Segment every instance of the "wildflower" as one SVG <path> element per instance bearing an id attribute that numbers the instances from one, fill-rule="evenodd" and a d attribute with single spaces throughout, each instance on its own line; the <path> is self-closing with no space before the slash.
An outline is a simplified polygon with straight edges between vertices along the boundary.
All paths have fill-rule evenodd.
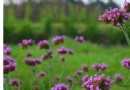
<path id="1" fill-rule="evenodd" d="M 86 75 L 82 77 L 82 81 L 84 82 L 88 80 L 90 77 L 87 75 Z"/>
<path id="2" fill-rule="evenodd" d="M 10 86 L 16 86 L 16 87 L 20 86 L 23 82 L 20 80 L 16 78 L 12 79 L 10 81 Z"/>
<path id="3" fill-rule="evenodd" d="M 72 83 L 73 81 L 72 77 L 68 76 L 66 77 L 66 81 Z"/>
<path id="4" fill-rule="evenodd" d="M 8 74 L 9 72 L 17 70 L 16 69 L 16 67 L 17 65 L 12 57 L 8 56 L 4 56 L 4 62 L 3 60 L 4 66 L 4 74 Z"/>
<path id="5" fill-rule="evenodd" d="M 116 74 L 114 77 L 115 80 L 114 81 L 118 83 L 122 81 L 123 79 L 123 78 L 120 74 Z"/>
<path id="6" fill-rule="evenodd" d="M 112 84 L 110 78 L 109 77 L 105 78 L 104 75 L 99 75 L 101 76 L 91 76 L 87 81 L 83 82 L 82 86 L 87 90 L 110 90 Z"/>
<path id="7" fill-rule="evenodd" d="M 129 17 L 129 14 L 125 12 L 125 10 L 117 8 L 110 8 L 105 11 L 107 12 L 104 12 L 104 14 L 100 16 L 99 17 L 99 21 L 103 22 L 107 24 L 111 24 L 118 27 L 125 23 L 126 19 L 127 21 Z"/>
<path id="8" fill-rule="evenodd" d="M 58 54 L 67 54 L 68 50 L 68 49 L 62 46 L 63 47 L 61 47 L 57 50 Z"/>
<path id="9" fill-rule="evenodd" d="M 33 90 L 40 90 L 38 85 L 36 83 L 33 87 Z"/>
<path id="10" fill-rule="evenodd" d="M 96 71 L 102 71 L 106 69 L 107 67 L 108 66 L 104 63 L 100 64 L 96 64 L 92 65 L 92 68 Z"/>
<path id="11" fill-rule="evenodd" d="M 41 56 L 41 60 L 47 60 L 48 59 L 53 58 L 53 54 L 52 51 L 49 51 L 47 52 Z"/>
<path id="12" fill-rule="evenodd" d="M 123 66 L 130 70 L 130 58 L 129 58 L 122 60 L 121 65 L 122 63 L 122 67 Z"/>
<path id="13" fill-rule="evenodd" d="M 75 39 L 75 41 L 80 42 L 84 42 L 85 40 L 83 36 L 76 36 Z"/>
<path id="14" fill-rule="evenodd" d="M 49 49 L 49 44 L 48 40 L 43 40 L 39 42 L 38 45 L 38 49 L 44 49 L 42 48 L 46 49 Z"/>
<path id="15" fill-rule="evenodd" d="M 51 90 L 69 90 L 69 86 L 61 83 L 62 84 L 58 84 L 51 88 Z"/>
<path id="16" fill-rule="evenodd" d="M 23 42 L 19 44 L 21 48 L 28 48 L 26 47 L 30 46 L 34 44 L 34 40 L 30 39 L 25 39 L 22 41 Z"/>
<path id="17" fill-rule="evenodd" d="M 38 58 L 25 58 L 24 60 L 25 64 L 32 66 L 33 66 L 37 65 L 41 63 L 41 60 Z"/>
<path id="18" fill-rule="evenodd" d="M 43 71 L 42 71 L 36 76 L 39 78 L 43 77 L 47 74 Z"/>
<path id="19" fill-rule="evenodd" d="M 29 57 L 33 55 L 29 52 L 29 51 L 26 53 L 26 57 Z"/>
<path id="20" fill-rule="evenodd" d="M 83 72 L 82 70 L 78 70 L 75 72 L 75 76 L 80 76 L 84 73 Z"/>
<path id="21" fill-rule="evenodd" d="M 130 11 L 130 3 L 126 1 L 124 3 L 124 9 L 126 13 L 129 13 Z"/>
<path id="22" fill-rule="evenodd" d="M 84 64 L 82 67 L 83 70 L 87 72 L 89 71 L 88 65 Z"/>
<path id="23" fill-rule="evenodd" d="M 4 54 L 11 54 L 12 50 L 8 45 L 4 44 L 3 50 Z"/>
<path id="24" fill-rule="evenodd" d="M 57 36 L 52 39 L 52 42 L 56 45 L 64 42 L 65 36 L 66 35 L 61 35 L 63 36 Z"/>
<path id="25" fill-rule="evenodd" d="M 62 55 L 60 58 L 60 59 L 63 63 L 66 59 L 66 57 Z"/>
<path id="26" fill-rule="evenodd" d="M 70 49 L 68 49 L 68 53 L 72 55 L 74 54 L 74 51 Z"/>

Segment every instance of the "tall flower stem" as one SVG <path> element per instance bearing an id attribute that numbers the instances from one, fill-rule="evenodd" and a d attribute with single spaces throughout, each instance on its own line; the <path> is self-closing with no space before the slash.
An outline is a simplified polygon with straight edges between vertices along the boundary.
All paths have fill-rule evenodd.
<path id="1" fill-rule="evenodd" d="M 31 71 L 30 84 L 30 90 L 33 90 L 33 81 L 35 69 L 35 67 L 32 67 Z"/>
<path id="2" fill-rule="evenodd" d="M 122 30 L 124 34 L 128 44 L 130 47 L 130 39 L 127 32 L 125 31 L 127 30 Z"/>
<path id="3" fill-rule="evenodd" d="M 5 84 L 5 90 L 10 90 L 9 81 L 9 75 L 5 75 L 6 82 L 5 80 L 6 83 Z"/>

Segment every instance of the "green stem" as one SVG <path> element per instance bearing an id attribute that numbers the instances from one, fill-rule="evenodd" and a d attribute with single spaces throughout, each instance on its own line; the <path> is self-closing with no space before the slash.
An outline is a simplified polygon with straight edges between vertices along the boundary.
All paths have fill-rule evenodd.
<path id="1" fill-rule="evenodd" d="M 9 81 L 9 76 L 7 75 L 5 75 L 6 82 L 5 86 L 5 90 L 10 90 Z"/>
<path id="2" fill-rule="evenodd" d="M 122 30 L 124 34 L 128 44 L 130 47 L 130 40 L 128 35 L 126 31 L 127 30 Z"/>
<path id="3" fill-rule="evenodd" d="M 30 80 L 30 90 L 33 90 L 33 83 L 34 71 L 35 71 L 34 68 L 36 67 L 32 67 Z"/>

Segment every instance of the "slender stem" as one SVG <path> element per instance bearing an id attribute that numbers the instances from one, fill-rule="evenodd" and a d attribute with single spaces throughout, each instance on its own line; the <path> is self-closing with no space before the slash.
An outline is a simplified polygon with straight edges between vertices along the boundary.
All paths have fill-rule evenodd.
<path id="1" fill-rule="evenodd" d="M 124 84 L 127 84 L 130 78 L 129 76 L 128 78 L 125 82 Z M 125 76 L 125 78 L 127 74 L 128 76 L 129 71 L 128 69 L 127 72 Z"/>
<path id="2" fill-rule="evenodd" d="M 130 47 L 130 40 L 128 35 L 126 31 L 127 30 L 122 30 L 124 34 L 128 44 Z"/>
<path id="3" fill-rule="evenodd" d="M 5 86 L 5 90 L 10 90 L 9 81 L 9 76 L 7 75 L 5 75 L 6 82 Z"/>
<path id="4" fill-rule="evenodd" d="M 35 69 L 34 71 L 35 67 L 32 67 L 30 80 L 30 90 L 34 89 L 33 88 L 33 80 Z"/>

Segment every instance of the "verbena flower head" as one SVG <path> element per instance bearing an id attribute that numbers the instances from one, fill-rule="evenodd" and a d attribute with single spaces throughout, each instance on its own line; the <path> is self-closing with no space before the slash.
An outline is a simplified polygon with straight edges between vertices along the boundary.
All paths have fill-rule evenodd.
<path id="1" fill-rule="evenodd" d="M 36 76 L 39 78 L 43 77 L 47 74 L 43 71 L 42 71 Z"/>
<path id="2" fill-rule="evenodd" d="M 66 59 L 66 58 L 63 54 L 61 57 L 60 55 L 60 59 L 63 63 Z"/>
<path id="3" fill-rule="evenodd" d="M 14 59 L 12 57 L 8 56 L 4 56 L 3 65 L 4 63 L 4 74 L 7 74 L 12 71 L 15 71 L 16 69 L 17 64 L 16 64 Z"/>
<path id="4" fill-rule="evenodd" d="M 26 47 L 30 46 L 34 44 L 34 40 L 30 39 L 25 39 L 22 41 L 23 42 L 19 44 L 21 48 L 28 48 Z"/>
<path id="5" fill-rule="evenodd" d="M 75 41 L 80 42 L 84 42 L 85 40 L 83 36 L 76 36 L 75 39 Z"/>
<path id="6" fill-rule="evenodd" d="M 46 60 L 52 58 L 53 58 L 53 54 L 52 51 L 50 51 L 46 52 L 46 53 L 42 55 L 40 59 L 42 60 Z"/>
<path id="7" fill-rule="evenodd" d="M 75 54 L 74 53 L 74 51 L 70 49 L 69 48 L 68 53 L 71 55 Z"/>
<path id="8" fill-rule="evenodd" d="M 96 64 L 92 65 L 92 68 L 96 71 L 101 71 L 105 70 L 108 66 L 104 63 L 100 64 Z"/>
<path id="9" fill-rule="evenodd" d="M 121 65 L 122 63 L 122 67 L 123 66 L 130 70 L 130 58 L 129 58 L 122 60 Z"/>
<path id="10" fill-rule="evenodd" d="M 82 86 L 87 90 L 110 90 L 112 84 L 110 78 L 109 77 L 105 78 L 104 75 L 101 75 L 97 76 L 91 76 L 87 81 L 83 82 Z"/>
<path id="11" fill-rule="evenodd" d="M 98 20 L 107 24 L 111 24 L 118 27 L 125 23 L 126 21 L 127 19 L 128 21 L 129 15 L 129 14 L 125 12 L 125 10 L 117 8 L 110 8 L 106 10 L 103 15 L 99 16 L 99 19 Z"/>
<path id="12" fill-rule="evenodd" d="M 25 58 L 24 60 L 25 64 L 32 66 L 39 65 L 37 64 L 41 64 L 41 60 L 38 58 Z"/>
<path id="13" fill-rule="evenodd" d="M 58 54 L 67 54 L 68 52 L 68 48 L 66 48 L 62 46 L 63 47 L 60 47 L 57 51 Z"/>
<path id="14" fill-rule="evenodd" d="M 44 49 L 42 48 L 46 49 L 49 49 L 49 44 L 48 40 L 43 40 L 39 42 L 38 45 L 38 49 Z"/>
<path id="15" fill-rule="evenodd" d="M 82 67 L 82 69 L 86 72 L 90 71 L 89 70 L 87 63 L 86 65 L 85 63 Z"/>
<path id="16" fill-rule="evenodd" d="M 23 83 L 20 79 L 14 78 L 15 79 L 11 79 L 10 82 L 10 86 L 14 86 L 18 87 Z"/>
<path id="17" fill-rule="evenodd" d="M 75 73 L 75 77 L 80 76 L 84 73 L 83 72 L 82 70 L 77 70 Z"/>
<path id="18" fill-rule="evenodd" d="M 118 83 L 122 81 L 123 80 L 123 76 L 119 75 L 121 74 L 116 74 L 114 77 L 114 81 Z"/>
<path id="19" fill-rule="evenodd" d="M 130 3 L 126 1 L 124 3 L 124 9 L 126 13 L 129 13 L 130 11 Z"/>
<path id="20" fill-rule="evenodd" d="M 61 83 L 62 84 L 58 84 L 51 88 L 51 90 L 69 90 L 69 86 Z"/>
<path id="21" fill-rule="evenodd" d="M 67 75 L 66 80 L 67 82 L 72 83 L 73 81 L 72 77 L 68 76 Z"/>
<path id="22" fill-rule="evenodd" d="M 64 41 L 66 37 L 67 36 L 63 35 L 61 36 L 57 36 L 52 39 L 52 42 L 56 45 L 64 42 Z"/>
<path id="23" fill-rule="evenodd" d="M 27 50 L 26 57 L 28 57 L 32 56 L 32 55 L 29 50 L 28 52 Z"/>
<path id="24" fill-rule="evenodd" d="M 82 77 L 82 81 L 85 82 L 90 78 L 88 75 L 86 75 Z"/>
<path id="25" fill-rule="evenodd" d="M 4 54 L 11 54 L 12 50 L 8 45 L 4 44 L 3 50 Z"/>

